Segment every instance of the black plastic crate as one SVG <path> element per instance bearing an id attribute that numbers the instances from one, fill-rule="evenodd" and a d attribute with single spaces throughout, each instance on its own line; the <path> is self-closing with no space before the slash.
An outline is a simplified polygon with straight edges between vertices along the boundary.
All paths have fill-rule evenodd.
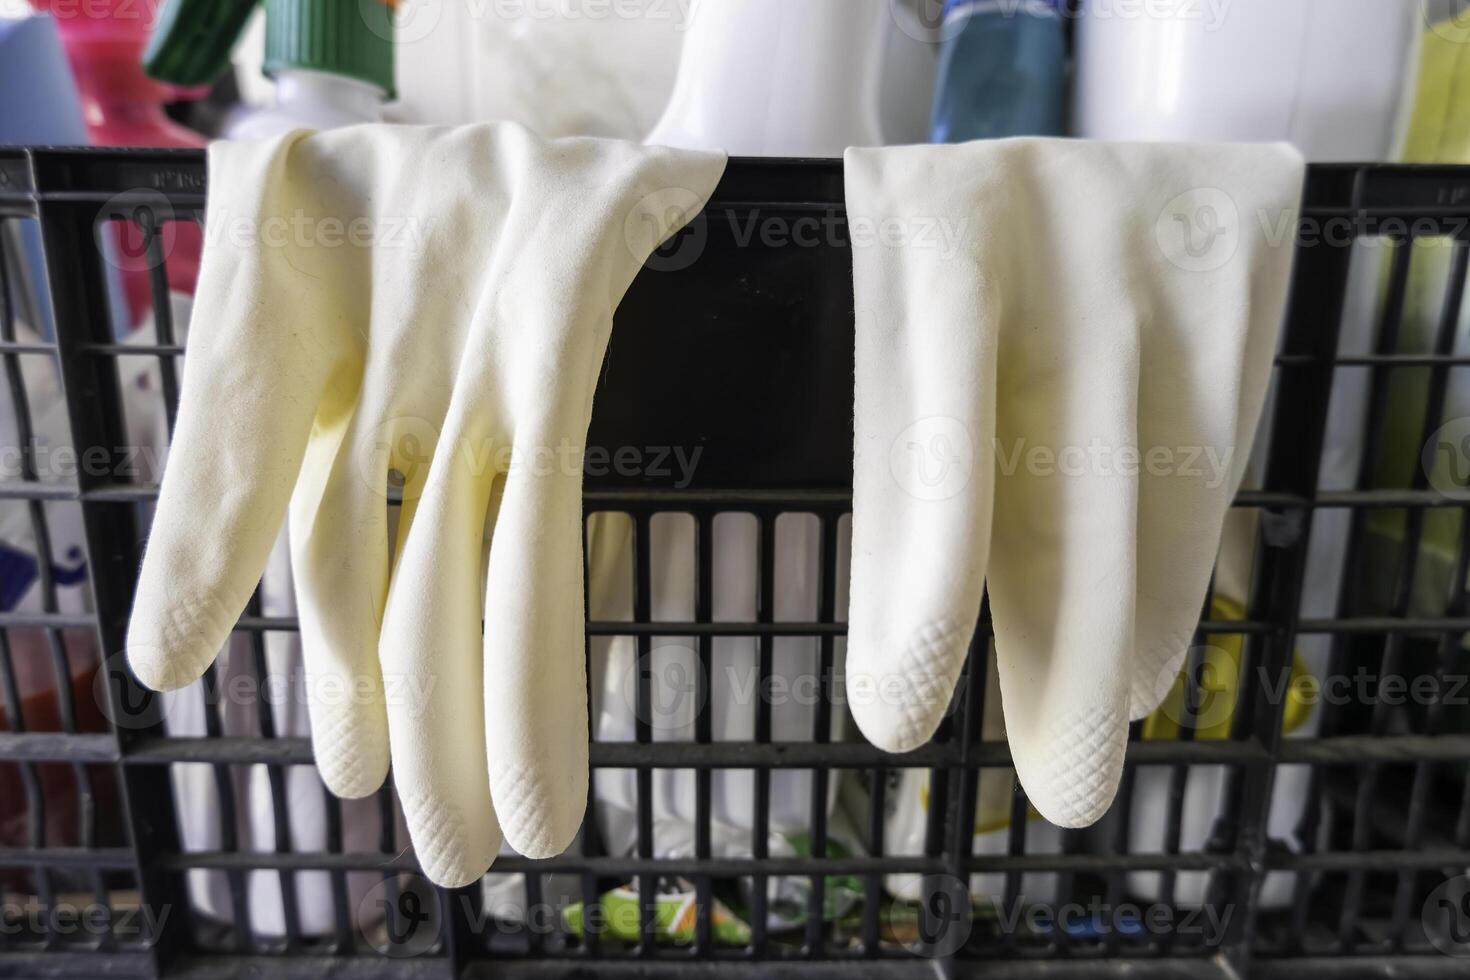
<path id="1" fill-rule="evenodd" d="M 983 737 L 987 672 L 968 665 L 952 713 L 933 742 L 900 758 L 830 734 L 840 683 L 839 537 L 851 494 L 852 294 L 839 161 L 734 160 L 704 215 L 653 258 L 620 307 L 596 403 L 591 446 L 698 448 L 694 472 L 604 467 L 587 475 L 586 511 L 628 515 L 632 617 L 588 623 L 589 655 L 598 637 L 631 637 L 638 657 L 632 741 L 594 741 L 592 766 L 633 772 L 637 804 L 631 854 L 608 854 L 592 819 L 573 852 L 549 861 L 502 857 L 491 872 L 523 876 L 525 910 L 549 909 L 539 922 L 498 919 L 480 889 L 427 889 L 394 816 L 391 786 L 378 794 L 375 846 L 347 846 L 341 804 L 324 794 L 325 847 L 244 847 L 232 804 L 241 772 L 264 766 L 277 842 L 290 836 L 285 774 L 312 761 L 305 738 L 275 738 L 270 708 L 256 710 L 253 734 L 230 733 L 220 720 L 218 667 L 204 681 L 212 702 L 203 736 L 166 736 L 158 704 L 116 672 L 154 486 L 139 475 L 130 452 L 118 364 L 155 360 L 158 400 L 171 427 L 182 346 L 166 300 L 159 221 L 202 219 L 205 163 L 195 151 L 0 150 L 0 244 L 6 251 L 0 348 L 19 444 L 34 430 L 27 360 L 56 367 L 71 444 L 96 452 L 64 480 L 40 471 L 35 451 L 16 453 L 0 492 L 45 554 L 59 514 L 73 507 L 85 540 L 85 611 L 64 609 L 71 565 L 38 568 L 41 610 L 0 612 L 0 976 L 409 977 L 713 974 L 765 975 L 797 966 L 841 976 L 1463 976 L 1470 911 L 1456 906 L 1470 858 L 1470 726 L 1464 706 L 1468 495 L 1432 482 L 1424 466 L 1385 482 L 1382 458 L 1404 451 L 1397 431 L 1408 402 L 1417 447 L 1433 441 L 1470 359 L 1458 346 L 1470 237 L 1470 168 L 1314 166 L 1309 177 L 1292 296 L 1264 438 L 1264 478 L 1236 502 L 1257 517 L 1252 571 L 1241 617 L 1203 614 L 1198 642 L 1230 637 L 1241 647 L 1236 696 L 1220 737 L 1135 732 L 1119 802 L 1096 829 L 1065 833 L 1055 854 L 1028 844 L 1025 796 L 1014 786 L 1000 854 L 973 853 L 980 774 L 1006 779 L 1006 743 Z M 816 691 L 808 741 L 773 741 L 771 696 L 751 697 L 754 740 L 715 740 L 708 696 L 719 643 L 735 636 L 750 643 L 762 692 L 782 640 L 801 637 Z M 104 224 L 130 221 L 141 250 L 121 264 L 150 279 L 157 331 L 151 344 L 115 340 Z M 651 723 L 652 649 L 664 637 L 689 637 L 696 660 L 692 738 L 661 741 Z M 714 615 L 716 524 L 731 513 L 744 516 L 755 543 L 755 616 L 738 622 Z M 1321 701 L 1317 735 L 1283 738 L 1283 681 L 1295 650 L 1311 636 L 1331 653 L 1321 680 L 1347 680 L 1349 697 Z M 692 525 L 692 617 L 656 620 L 650 538 L 671 513 Z M 815 610 L 803 619 L 777 615 L 776 540 L 782 515 L 806 515 L 818 566 Z M 624 882 L 639 886 L 639 943 L 569 930 L 551 885 L 572 880 L 583 903 Z M 189 763 L 209 766 L 222 811 L 217 848 L 183 850 L 169 771 Z M 752 770 L 753 857 L 720 855 L 712 840 L 712 780 L 728 770 Z M 810 771 L 808 857 L 766 854 L 774 772 Z M 688 856 L 656 858 L 654 772 L 691 771 L 695 816 Z M 1345 486 L 1320 486 L 1332 398 L 1350 377 L 1363 402 L 1355 479 Z M 885 796 L 903 769 L 927 773 L 926 828 L 917 854 L 898 854 L 885 839 Z M 1344 542 L 1345 582 L 1327 615 L 1302 610 L 1311 544 L 1327 535 Z M 650 895 L 669 878 L 687 879 L 699 899 L 690 941 L 655 943 Z M 1272 837 L 1273 778 L 1280 766 L 1307 767 L 1294 851 Z M 860 852 L 830 855 L 828 789 L 839 779 L 869 791 L 853 817 Z M 1131 848 L 1130 819 L 1141 773 L 1163 774 L 1158 847 Z M 768 928 L 765 883 L 775 877 L 806 879 L 806 922 L 790 932 Z M 1207 772 L 1221 780 L 1204 842 L 1183 843 L 1190 781 Z M 236 631 L 249 639 L 247 673 L 259 681 L 268 669 L 263 636 L 296 625 L 251 606 Z M 17 663 L 44 660 L 53 692 L 44 712 L 19 702 Z M 713 897 L 738 905 L 753 927 L 747 942 L 723 946 L 710 920 Z M 251 923 L 249 890 L 262 872 L 280 889 L 281 930 Z M 303 930 L 299 885 L 325 873 L 332 926 Z M 197 914 L 189 874 L 215 874 L 233 911 L 222 918 Z M 1177 901 L 1189 876 L 1222 919 L 1213 930 L 1183 928 L 1196 902 Z M 389 913 L 383 928 L 363 931 L 350 905 L 365 880 Z M 1415 308 L 1421 255 L 1433 255 L 1443 278 L 1432 313 Z M 1015 919 L 1026 874 L 1052 873 L 1053 896 Z M 970 875 L 984 874 L 999 914 L 964 914 Z M 44 243 L 44 280 L 16 275 L 27 235 Z M 817 913 L 834 888 L 856 887 L 860 900 L 835 922 Z M 1456 539 L 1424 579 L 1426 523 Z M 1372 308 L 1366 348 L 1343 343 L 1343 323 Z M 920 875 L 916 905 L 893 900 L 888 875 Z M 1390 696 L 1386 678 L 1435 682 L 1425 697 Z M 1208 697 L 1192 658 L 1186 713 Z M 1433 319 L 1428 346 L 1410 341 L 1406 320 Z M 1100 916 L 1058 927 L 1054 915 L 1075 905 Z M 76 664 L 91 655 L 106 664 L 98 683 Z M 1138 899 L 1139 873 L 1157 873 L 1147 901 Z M 1285 892 L 1289 901 L 1264 901 L 1267 877 Z M 1399 529 L 1385 554 L 1380 523 Z"/>

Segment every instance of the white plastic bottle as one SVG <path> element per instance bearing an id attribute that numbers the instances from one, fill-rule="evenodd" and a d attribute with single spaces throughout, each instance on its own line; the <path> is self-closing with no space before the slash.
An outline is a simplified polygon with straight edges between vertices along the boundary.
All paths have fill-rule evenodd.
<path id="1" fill-rule="evenodd" d="M 1396 142 L 1424 22 L 1419 0 L 1231 0 L 1132 6 L 1112 0 L 1085 0 L 1078 25 L 1073 134 L 1096 139 L 1160 141 L 1288 141 L 1311 162 L 1376 162 L 1388 159 Z M 1195 767 L 1187 774 L 1179 847 L 1188 851 L 1205 847 L 1224 805 L 1227 776 L 1225 767 Z M 1129 845 L 1133 851 L 1160 852 L 1166 836 L 1170 775 L 1163 767 L 1139 769 L 1133 788 Z M 1216 577 L 1217 603 L 1244 607 L 1257 540 L 1255 518 L 1251 512 L 1234 511 L 1228 520 Z M 1366 398 L 1366 380 L 1343 378 L 1335 396 L 1323 484 L 1338 486 L 1345 460 L 1353 473 L 1362 426 L 1341 425 Z M 1309 766 L 1278 766 L 1268 818 L 1268 834 L 1294 848 L 1311 844 L 1295 837 L 1310 786 Z M 1333 603 L 1343 563 L 1320 546 L 1336 537 L 1328 523 L 1349 515 L 1323 512 L 1316 517 L 1304 604 Z M 1372 306 L 1376 280 L 1370 269 L 1350 285 L 1344 337 Z M 1296 666 L 1320 678 L 1327 661 L 1327 637 L 1299 637 Z M 1289 905 L 1296 880 L 1288 873 L 1274 872 L 1264 878 L 1259 903 L 1264 909 Z M 1208 875 L 1186 872 L 1176 880 L 1175 902 L 1195 906 L 1205 901 Z M 1129 888 L 1136 897 L 1156 899 L 1162 891 L 1161 875 L 1149 872 L 1130 873 Z M 1312 710 L 1287 733 L 1289 737 L 1309 737 L 1319 729 L 1321 710 Z M 1262 452 L 1256 452 L 1246 483 L 1260 479 Z"/>
<path id="2" fill-rule="evenodd" d="M 233 139 L 258 139 L 300 128 L 329 129 L 381 120 L 386 91 L 372 83 L 311 69 L 281 69 L 275 74 L 275 101 L 272 106 L 242 114 L 230 123 L 227 135 Z"/>
<path id="3" fill-rule="evenodd" d="M 673 95 L 646 142 L 751 156 L 840 157 L 847 147 L 922 138 L 927 126 L 937 46 L 926 39 L 903 3 L 886 0 L 693 0 Z M 754 516 L 722 514 L 713 523 L 713 620 L 751 623 L 757 609 L 758 532 Z M 814 515 L 792 513 L 775 521 L 774 620 L 809 621 L 818 615 L 820 527 Z M 753 739 L 758 645 L 753 637 L 716 637 L 711 643 L 714 669 L 709 692 L 714 740 Z M 810 740 L 816 716 L 813 698 L 818 640 L 807 637 L 778 637 L 772 641 L 771 738 L 778 742 Z M 685 515 L 659 515 L 650 528 L 653 618 L 686 622 L 694 617 L 695 528 Z M 689 695 L 698 660 L 692 637 L 657 637 L 652 644 L 652 730 L 655 740 L 693 740 L 698 706 Z M 628 637 L 594 640 L 593 677 L 597 738 L 627 741 L 635 736 L 635 646 Z M 625 518 L 599 515 L 591 526 L 590 615 L 595 619 L 630 619 L 631 529 Z M 747 769 L 716 772 L 711 785 L 712 848 L 717 857 L 749 854 L 755 774 Z M 774 855 L 810 828 L 813 781 L 807 770 L 785 769 L 769 773 L 769 850 Z M 696 815 L 694 774 L 661 769 L 653 774 L 654 819 L 656 852 L 672 857 Z M 630 770 L 598 770 L 593 781 L 604 842 L 614 854 L 632 847 L 636 837 L 636 782 Z M 850 522 L 843 520 L 838 527 L 837 615 L 845 614 Z M 795 879 L 771 878 L 771 929 L 791 928 L 796 920 L 777 912 Z M 839 639 L 833 649 L 835 675 L 841 684 L 845 643 Z M 837 705 L 829 737 L 841 738 L 843 712 Z M 830 814 L 839 788 L 835 773 L 826 786 Z M 830 838 L 842 837 L 834 818 Z"/>
<path id="4" fill-rule="evenodd" d="M 886 0 L 697 0 L 691 7 L 679 70 L 667 109 L 646 140 L 651 143 L 756 156 L 837 157 L 849 146 L 882 144 L 883 64 L 890 32 L 898 27 Z M 927 116 L 927 98 L 915 106 L 916 117 Z"/>
<path id="5" fill-rule="evenodd" d="M 1312 162 L 1359 162 L 1387 158 L 1411 74 L 1416 40 L 1424 26 L 1418 0 L 1213 0 L 1209 2 L 1136 5 L 1109 0 L 1085 0 L 1078 23 L 1073 128 L 1075 135 L 1100 139 L 1166 141 L 1290 141 Z"/>

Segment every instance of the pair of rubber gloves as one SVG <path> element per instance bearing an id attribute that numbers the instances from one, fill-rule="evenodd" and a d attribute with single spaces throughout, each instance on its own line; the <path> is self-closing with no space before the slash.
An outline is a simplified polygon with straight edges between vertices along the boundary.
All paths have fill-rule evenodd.
<path id="1" fill-rule="evenodd" d="M 177 426 L 143 565 L 128 637 L 128 661 L 140 682 L 163 691 L 190 683 L 214 660 L 255 588 L 287 511 L 316 766 L 334 794 L 352 799 L 376 792 L 392 767 L 407 826 L 426 875 L 446 887 L 468 884 L 486 872 L 504 840 L 529 857 L 554 856 L 575 839 L 588 793 L 582 544 L 582 450 L 614 310 L 651 251 L 700 211 L 724 171 L 725 157 L 599 140 L 544 141 L 515 125 L 458 128 L 366 127 L 212 146 L 205 248 L 184 370 Z M 390 549 L 390 497 L 402 497 Z"/>
<path id="2" fill-rule="evenodd" d="M 590 140 L 544 142 L 511 125 L 444 130 L 367 127 L 212 148 L 208 231 L 176 432 L 130 623 L 128 659 L 143 684 L 169 690 L 197 678 L 224 643 L 257 582 L 288 508 L 316 762 L 331 791 L 352 798 L 377 791 L 391 763 L 410 834 L 426 875 L 443 886 L 465 885 L 488 869 L 503 839 L 528 857 L 553 856 L 574 840 L 588 796 L 580 455 L 614 310 L 651 250 L 702 209 L 724 169 L 724 156 Z M 858 313 L 853 567 L 848 698 L 860 727 L 880 748 L 909 750 L 930 737 L 950 697 L 990 575 L 1004 709 L 1018 773 L 1040 812 L 1059 824 L 1089 823 L 1112 799 L 1129 719 L 1148 712 L 1171 685 L 1203 598 L 1223 516 L 1259 413 L 1284 296 L 1302 164 L 1283 148 L 1122 147 L 1055 140 L 849 152 L 847 173 Z M 1033 474 L 1030 449 L 1096 440 L 1115 450 L 1167 445 L 1208 475 Z M 394 548 L 389 547 L 388 497 L 403 498 Z M 1202 451 L 1235 449 L 1215 470 Z"/>
<path id="3" fill-rule="evenodd" d="M 988 588 L 1006 733 L 1018 777 L 1037 812 L 1063 828 L 1090 825 L 1105 813 L 1120 783 L 1129 724 L 1154 712 L 1173 686 L 1205 604 L 1226 514 L 1246 467 L 1267 391 L 1295 253 L 1304 168 L 1300 155 L 1287 145 L 1168 145 L 1009 139 L 950 146 L 847 151 L 847 211 L 853 238 L 856 314 L 855 468 L 847 691 L 851 712 L 870 742 L 892 752 L 909 751 L 931 738 L 947 710 Z"/>

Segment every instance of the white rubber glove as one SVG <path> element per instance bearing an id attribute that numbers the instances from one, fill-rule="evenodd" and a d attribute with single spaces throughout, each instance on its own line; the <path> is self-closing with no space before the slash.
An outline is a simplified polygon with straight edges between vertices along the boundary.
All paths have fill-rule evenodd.
<path id="1" fill-rule="evenodd" d="M 650 252 L 701 208 L 723 172 L 724 156 L 597 140 L 544 141 L 511 124 L 445 129 L 376 126 L 211 146 L 206 248 L 193 317 L 177 427 L 130 622 L 128 656 L 137 678 L 157 690 L 175 689 L 199 675 L 223 645 L 260 576 L 289 504 L 292 548 L 315 753 L 324 781 L 340 797 L 374 793 L 391 766 L 424 873 L 445 887 L 465 884 L 485 873 L 504 838 L 528 857 L 553 856 L 571 842 L 581 821 L 587 790 L 581 527 L 582 448 L 614 309 Z M 404 476 L 400 522 L 390 570 L 387 495 L 390 470 Z M 481 538 L 493 530 L 484 578 Z"/>
<path id="2" fill-rule="evenodd" d="M 1062 827 L 1086 826 L 1107 811 L 1121 774 L 1128 724 L 1156 708 L 1179 669 L 1203 605 L 1226 511 L 1248 457 L 1265 394 L 1288 285 L 1303 174 L 1301 157 L 1285 145 L 1186 146 L 1013 140 L 948 146 L 849 150 L 845 189 L 852 226 L 857 320 L 854 515 L 848 694 L 856 720 L 870 741 L 887 751 L 907 752 L 931 738 L 949 703 L 988 581 L 1007 734 L 1019 777 L 1038 812 Z"/>

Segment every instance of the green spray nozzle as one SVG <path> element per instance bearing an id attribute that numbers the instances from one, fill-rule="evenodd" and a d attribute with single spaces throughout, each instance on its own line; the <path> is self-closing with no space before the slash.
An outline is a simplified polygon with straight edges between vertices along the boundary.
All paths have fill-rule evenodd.
<path id="1" fill-rule="evenodd" d="M 153 33 L 143 55 L 144 70 L 153 78 L 178 85 L 209 85 L 229 67 L 232 49 L 260 0 L 167 0 L 159 11 Z"/>
<path id="2" fill-rule="evenodd" d="M 271 76 L 282 69 L 304 69 L 351 78 L 377 86 L 390 98 L 394 92 L 393 17 L 397 0 L 166 0 L 143 57 L 144 69 L 153 78 L 179 85 L 211 84 L 229 66 L 232 49 L 258 3 L 264 2 L 266 21 L 264 73 Z"/>

